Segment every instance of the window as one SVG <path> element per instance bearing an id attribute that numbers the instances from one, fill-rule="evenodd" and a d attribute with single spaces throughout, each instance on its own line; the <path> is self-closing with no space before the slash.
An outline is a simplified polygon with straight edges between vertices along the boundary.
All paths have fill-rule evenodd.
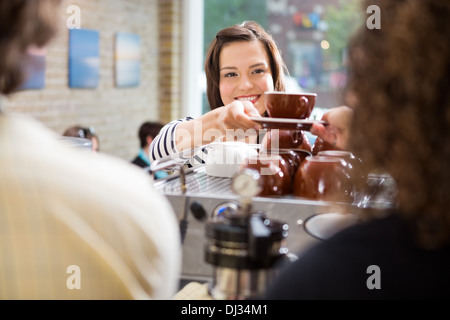
<path id="1" fill-rule="evenodd" d="M 271 33 L 280 49 L 289 71 L 291 80 L 305 91 L 318 93 L 318 97 L 315 109 L 325 109 L 336 106 L 341 104 L 341 90 L 345 85 L 346 78 L 345 61 L 345 49 L 348 38 L 360 22 L 362 13 L 358 11 L 359 0 L 227 0 L 184 0 L 189 3 L 198 1 L 203 3 L 204 12 L 203 47 L 202 57 L 204 57 L 209 43 L 220 29 L 247 20 L 255 20 Z M 201 113 L 209 111 L 205 91 L 204 75 L 202 72 L 199 88 L 203 92 Z M 190 33 L 190 37 L 196 37 Z"/>

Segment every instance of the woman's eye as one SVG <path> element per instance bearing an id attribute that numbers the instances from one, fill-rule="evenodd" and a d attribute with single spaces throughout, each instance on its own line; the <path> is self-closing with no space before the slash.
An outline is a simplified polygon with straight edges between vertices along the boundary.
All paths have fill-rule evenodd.
<path id="1" fill-rule="evenodd" d="M 256 69 L 252 72 L 255 74 L 260 74 L 265 72 L 265 70 L 263 69 Z"/>
<path id="2" fill-rule="evenodd" d="M 225 79 L 226 78 L 230 77 L 234 77 L 238 75 L 237 74 L 233 72 L 228 73 L 224 74 Z"/>

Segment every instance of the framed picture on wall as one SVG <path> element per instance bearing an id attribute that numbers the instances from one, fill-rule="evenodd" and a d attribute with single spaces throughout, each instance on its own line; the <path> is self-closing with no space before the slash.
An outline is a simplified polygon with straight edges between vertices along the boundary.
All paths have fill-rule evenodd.
<path id="1" fill-rule="evenodd" d="M 141 43 L 139 35 L 128 33 L 117 33 L 115 39 L 115 53 L 114 57 L 115 61 L 115 81 L 116 87 L 122 88 L 125 87 L 136 87 L 140 85 L 141 65 Z"/>
<path id="2" fill-rule="evenodd" d="M 97 88 L 99 83 L 99 70 L 100 66 L 99 43 L 99 32 L 94 30 L 80 29 L 70 29 L 69 40 L 69 87 L 74 88 Z"/>
<path id="3" fill-rule="evenodd" d="M 41 89 L 45 88 L 46 59 L 46 48 L 30 47 L 27 51 L 27 60 L 24 65 L 25 71 L 25 82 L 21 85 L 20 90 L 26 90 Z"/>

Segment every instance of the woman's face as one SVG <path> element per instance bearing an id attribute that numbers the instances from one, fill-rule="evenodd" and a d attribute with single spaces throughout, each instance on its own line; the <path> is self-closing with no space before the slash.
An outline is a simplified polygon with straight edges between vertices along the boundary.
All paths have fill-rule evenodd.
<path id="1" fill-rule="evenodd" d="M 265 105 L 263 93 L 274 89 L 272 73 L 270 67 L 269 58 L 263 44 L 259 41 L 241 41 L 228 44 L 222 49 L 219 60 L 220 76 L 219 86 L 221 98 L 225 106 L 236 100 L 247 101 L 251 101 L 261 115 L 265 112 Z"/>

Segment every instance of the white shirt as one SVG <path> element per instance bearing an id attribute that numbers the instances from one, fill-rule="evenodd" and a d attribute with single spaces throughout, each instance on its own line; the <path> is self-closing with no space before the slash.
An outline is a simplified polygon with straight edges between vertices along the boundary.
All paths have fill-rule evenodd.
<path id="1" fill-rule="evenodd" d="M 57 135 L 36 122 L 20 116 L 10 116 L 0 115 L 0 299 L 170 299 L 177 292 L 181 263 L 181 250 L 179 230 L 175 214 L 167 199 L 153 189 L 153 180 L 141 169 L 121 159 L 68 146 Z"/>

